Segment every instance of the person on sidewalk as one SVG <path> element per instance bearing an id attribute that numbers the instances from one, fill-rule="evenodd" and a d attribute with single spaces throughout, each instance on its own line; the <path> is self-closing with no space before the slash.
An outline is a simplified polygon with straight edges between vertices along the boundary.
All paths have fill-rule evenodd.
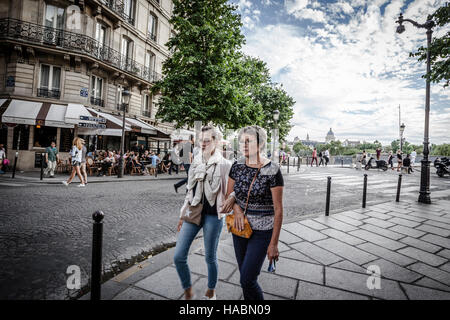
<path id="1" fill-rule="evenodd" d="M 221 208 L 231 208 L 235 200 L 231 195 L 225 202 L 225 197 L 229 171 L 232 163 L 224 158 L 220 149 L 221 134 L 217 129 L 211 126 L 206 126 L 201 129 L 200 141 L 201 145 L 201 154 L 195 157 L 189 172 L 187 187 L 188 191 L 183 205 L 180 211 L 180 219 L 177 227 L 178 233 L 174 257 L 174 261 L 184 292 L 185 299 L 190 300 L 194 298 L 189 267 L 187 263 L 187 259 L 190 247 L 198 232 L 203 228 L 203 233 L 205 252 L 205 257 L 208 273 L 208 286 L 205 295 L 202 299 L 209 300 L 216 300 L 215 288 L 218 280 L 218 274 L 217 249 L 221 232 L 223 227 L 223 219 L 224 213 Z M 195 206 L 202 202 L 201 220 L 200 225 L 185 221 L 181 218 L 189 212 L 189 206 Z"/>
<path id="2" fill-rule="evenodd" d="M 149 169 L 149 174 L 151 175 L 155 175 L 156 178 L 157 176 L 157 167 L 159 162 L 161 161 L 159 157 L 153 152 L 152 152 L 150 157 L 149 158 L 151 162 L 151 164 L 147 165 L 147 169 Z"/>
<path id="3" fill-rule="evenodd" d="M 400 149 L 398 149 L 397 152 L 396 157 L 397 155 L 397 162 L 398 164 L 397 169 L 398 173 L 401 169 L 402 165 L 402 153 Z"/>
<path id="4" fill-rule="evenodd" d="M 379 146 L 376 150 L 376 157 L 377 161 L 379 161 L 381 157 L 381 149 Z"/>
<path id="5" fill-rule="evenodd" d="M 194 144 L 194 136 L 190 134 L 190 141 L 184 144 L 181 149 L 180 152 L 180 156 L 183 161 L 183 166 L 185 169 L 187 177 L 183 179 L 174 185 L 175 192 L 179 193 L 178 192 L 178 188 L 180 188 L 180 187 L 188 182 L 189 170 L 191 164 L 193 160 Z M 183 152 L 188 151 L 187 155 Z"/>
<path id="6" fill-rule="evenodd" d="M 411 167 L 411 159 L 410 154 L 407 154 L 406 158 L 403 161 L 403 168 L 404 166 L 407 170 L 408 175 L 409 174 L 414 171 L 413 170 Z"/>
<path id="7" fill-rule="evenodd" d="M 266 256 L 270 263 L 279 258 L 278 244 L 283 218 L 283 206 L 282 202 L 284 182 L 279 165 L 266 158 L 264 151 L 266 147 L 266 135 L 265 130 L 258 126 L 252 126 L 241 129 L 238 138 L 240 143 L 241 151 L 245 158 L 234 163 L 230 169 L 227 191 L 227 195 L 235 193 L 236 202 L 233 206 L 235 218 L 235 227 L 242 231 L 244 227 L 244 210 L 253 232 L 249 239 L 232 234 L 236 258 L 240 274 L 240 282 L 243 292 L 244 300 L 264 300 L 263 292 L 257 281 Z"/>
<path id="8" fill-rule="evenodd" d="M 62 181 L 62 183 L 66 186 L 68 186 L 72 181 L 75 176 L 75 174 L 77 174 L 81 182 L 79 186 L 80 187 L 85 187 L 84 179 L 82 175 L 81 174 L 80 168 L 82 156 L 82 148 L 83 146 L 80 138 L 76 137 L 73 141 L 73 145 L 71 150 L 70 153 L 71 158 L 72 172 L 68 180 L 66 181 Z"/>
<path id="9" fill-rule="evenodd" d="M 80 170 L 85 182 L 85 186 L 87 183 L 87 176 L 86 163 L 86 159 L 87 149 L 85 145 L 85 140 L 83 139 L 81 139 L 82 145 L 82 156 L 81 161 Z"/>
<path id="10" fill-rule="evenodd" d="M 316 166 L 318 167 L 317 151 L 317 150 L 315 147 L 312 154 L 311 168 L 313 165 L 314 159 L 316 162 Z"/>
<path id="11" fill-rule="evenodd" d="M 329 162 L 330 158 L 329 158 L 330 156 L 329 151 L 327 148 L 324 152 L 325 166 L 327 166 Z"/>
<path id="12" fill-rule="evenodd" d="M 0 174 L 4 174 L 6 172 L 3 170 L 4 160 L 8 158 L 6 158 L 6 153 L 4 147 L 4 145 L 2 144 L 0 144 Z"/>
<path id="13" fill-rule="evenodd" d="M 45 155 L 45 160 L 47 164 L 47 168 L 44 171 L 44 175 L 51 178 L 54 178 L 54 173 L 57 165 L 57 161 L 59 161 L 59 156 L 58 151 L 56 147 L 56 142 L 52 141 L 50 146 L 46 148 Z M 50 177 L 49 175 L 50 172 Z"/>
<path id="14" fill-rule="evenodd" d="M 322 151 L 320 151 L 318 155 L 319 159 L 320 159 L 319 164 L 319 166 L 323 165 L 324 163 Z"/>
<path id="15" fill-rule="evenodd" d="M 389 163 L 391 167 L 391 170 L 394 170 L 393 165 L 393 156 L 392 151 L 389 151 L 388 161 L 388 165 Z"/>
<path id="16" fill-rule="evenodd" d="M 411 151 L 411 166 L 412 168 L 415 164 L 415 160 L 417 155 L 416 149 L 414 149 L 412 153 Z"/>
<path id="17" fill-rule="evenodd" d="M 173 147 L 170 151 L 170 160 L 169 175 L 171 175 L 173 169 L 178 175 L 179 169 L 179 165 L 181 164 L 181 160 L 179 156 L 178 147 L 177 143 L 174 143 Z"/>
<path id="18" fill-rule="evenodd" d="M 365 150 L 363 150 L 361 162 L 361 163 L 364 167 L 367 163 L 367 155 Z"/>

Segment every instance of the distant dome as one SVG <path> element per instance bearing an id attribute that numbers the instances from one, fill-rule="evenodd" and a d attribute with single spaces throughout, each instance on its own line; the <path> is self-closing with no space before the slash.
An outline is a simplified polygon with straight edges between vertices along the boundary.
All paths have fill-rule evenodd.
<path id="1" fill-rule="evenodd" d="M 328 131 L 327 135 L 334 135 L 333 130 L 332 132 L 332 128 L 330 128 L 329 133 Z"/>

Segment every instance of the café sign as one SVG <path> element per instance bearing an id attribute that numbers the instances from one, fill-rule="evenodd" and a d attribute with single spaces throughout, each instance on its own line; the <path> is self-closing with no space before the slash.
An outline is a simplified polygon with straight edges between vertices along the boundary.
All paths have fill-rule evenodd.
<path id="1" fill-rule="evenodd" d="M 82 115 L 78 118 L 80 118 L 80 120 L 86 121 L 90 121 L 94 122 L 101 123 L 105 124 L 106 123 L 106 119 L 104 118 L 99 117 L 83 116 Z"/>

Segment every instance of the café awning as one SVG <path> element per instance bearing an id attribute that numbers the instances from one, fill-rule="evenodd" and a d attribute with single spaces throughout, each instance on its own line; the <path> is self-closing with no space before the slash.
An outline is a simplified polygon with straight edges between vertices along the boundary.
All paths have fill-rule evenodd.
<path id="1" fill-rule="evenodd" d="M 67 107 L 67 108 L 64 119 L 66 123 L 78 125 L 80 123 L 92 123 L 89 121 L 83 120 L 79 117 L 92 117 L 92 115 L 87 109 L 84 105 L 80 104 L 69 103 Z"/>

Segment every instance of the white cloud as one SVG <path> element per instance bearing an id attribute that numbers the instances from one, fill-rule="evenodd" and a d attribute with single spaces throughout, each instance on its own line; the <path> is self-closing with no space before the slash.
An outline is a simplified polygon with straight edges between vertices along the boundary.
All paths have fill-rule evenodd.
<path id="1" fill-rule="evenodd" d="M 305 8 L 306 8 L 307 4 L 308 4 L 308 0 L 285 0 L 285 7 L 288 14 L 292 14 Z"/>
<path id="2" fill-rule="evenodd" d="M 421 143 L 423 139 L 425 88 L 424 82 L 420 77 L 424 70 L 424 65 L 409 57 L 409 52 L 424 44 L 426 39 L 425 33 L 409 25 L 403 35 L 395 34 L 395 20 L 404 4 L 404 0 L 393 0 L 388 3 L 382 16 L 379 5 L 385 2 L 381 0 L 375 3 L 371 1 L 364 2 L 364 7 L 354 11 L 346 24 L 325 24 L 321 28 L 310 26 L 306 30 L 294 25 L 280 24 L 254 28 L 247 36 L 246 53 L 257 56 L 266 61 L 275 81 L 283 83 L 285 89 L 296 101 L 292 123 L 296 125 L 291 131 L 289 138 L 297 136 L 303 139 L 308 131 L 311 139 L 323 141 L 329 128 L 332 127 L 338 139 L 357 139 L 369 141 L 379 140 L 387 144 L 398 136 L 398 105 L 402 105 L 402 121 L 406 124 L 405 137 L 413 143 Z M 430 134 L 432 143 L 440 143 L 449 140 L 450 116 L 443 117 L 432 107 Z M 417 0 L 408 6 L 405 15 L 420 21 L 443 1 Z M 432 99 L 439 99 L 448 105 L 450 104 L 449 90 L 444 90 L 438 85 L 432 85 Z M 297 14 L 308 9 L 305 1 L 285 1 L 285 10 L 288 11 L 288 2 L 291 14 Z M 343 6 L 341 12 L 351 12 Z"/>

